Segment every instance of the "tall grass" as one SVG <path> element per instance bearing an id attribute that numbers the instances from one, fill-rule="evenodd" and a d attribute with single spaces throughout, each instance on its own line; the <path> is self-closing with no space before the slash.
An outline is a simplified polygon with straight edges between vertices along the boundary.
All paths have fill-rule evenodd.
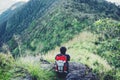
<path id="1" fill-rule="evenodd" d="M 26 69 L 27 71 L 28 69 L 28 71 L 31 75 L 33 78 L 33 79 L 42 80 L 54 80 L 55 75 L 52 71 L 46 70 L 45 71 L 42 67 L 41 69 L 41 63 L 39 62 L 39 58 L 31 56 L 27 56 L 29 57 L 22 57 L 17 60 L 17 65 L 18 65 Z"/>

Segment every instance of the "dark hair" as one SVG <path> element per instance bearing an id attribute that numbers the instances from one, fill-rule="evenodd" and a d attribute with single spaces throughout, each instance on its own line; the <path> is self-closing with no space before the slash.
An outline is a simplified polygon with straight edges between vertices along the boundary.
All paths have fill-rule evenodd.
<path id="1" fill-rule="evenodd" d="M 60 50 L 61 54 L 65 54 L 67 49 L 65 48 L 67 47 L 61 47 Z"/>

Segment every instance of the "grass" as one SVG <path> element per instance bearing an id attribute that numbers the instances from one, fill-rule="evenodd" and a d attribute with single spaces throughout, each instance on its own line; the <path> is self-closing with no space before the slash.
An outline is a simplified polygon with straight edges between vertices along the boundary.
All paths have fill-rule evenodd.
<path id="1" fill-rule="evenodd" d="M 13 58 L 10 54 L 6 54 L 0 53 L 0 64 L 1 62 L 0 67 L 0 80 L 19 80 L 24 78 L 22 77 L 25 77 L 29 75 L 32 76 L 32 79 L 37 80 L 35 79 L 40 80 L 54 80 L 55 76 L 54 72 L 48 69 L 45 69 L 40 66 L 42 66 L 39 60 L 40 60 L 40 57 L 36 57 L 32 56 L 21 57 L 15 60 Z"/>
<path id="2" fill-rule="evenodd" d="M 93 43 L 97 40 L 97 35 L 92 34 L 91 32 L 83 31 L 83 32 L 76 36 L 71 40 L 64 44 L 62 44 L 62 46 L 66 46 L 68 50 L 67 49 L 67 53 L 69 53 L 71 57 L 71 61 L 82 63 L 87 65 L 92 68 L 94 72 L 99 73 L 99 75 L 101 78 L 105 75 L 101 73 L 105 73 L 111 70 L 112 70 L 112 66 L 110 66 L 106 60 L 95 53 L 96 51 L 97 46 Z M 48 52 L 48 54 L 44 55 L 44 58 L 48 60 L 49 61 L 50 61 L 54 62 L 54 58 L 57 53 L 59 53 L 59 48 L 61 47 L 56 47 L 55 49 Z"/>
<path id="3" fill-rule="evenodd" d="M 31 75 L 33 78 L 33 79 L 42 80 L 54 80 L 52 79 L 56 76 L 55 75 L 52 71 L 48 70 L 45 70 L 41 68 L 41 63 L 39 61 L 40 58 L 31 56 L 26 56 L 28 57 L 22 57 L 17 60 L 17 65 L 21 66 L 22 67 L 27 70 L 28 70 L 28 71 Z"/>

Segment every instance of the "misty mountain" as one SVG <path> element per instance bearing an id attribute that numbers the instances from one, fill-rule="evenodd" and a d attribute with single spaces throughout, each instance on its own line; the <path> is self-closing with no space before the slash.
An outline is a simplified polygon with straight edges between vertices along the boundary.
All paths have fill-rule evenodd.
<path id="1" fill-rule="evenodd" d="M 19 10 L 22 5 L 23 7 L 24 2 L 19 2 L 14 4 L 10 7 L 10 8 L 3 12 L 0 16 L 0 23 L 1 25 L 3 21 L 4 22 L 11 16 L 16 12 L 18 11 L 18 8 Z"/>
<path id="2" fill-rule="evenodd" d="M 5 42 L 8 40 L 12 37 L 13 33 L 15 32 L 15 33 L 21 33 L 22 30 L 24 30 L 25 28 L 28 27 L 29 23 L 36 18 L 41 15 L 44 14 L 44 10 L 49 7 L 50 4 L 53 2 L 53 0 L 50 1 L 49 0 L 43 1 L 41 0 L 36 1 L 36 0 L 32 0 L 22 7 L 22 8 L 20 8 L 21 9 L 15 12 L 15 14 L 13 15 L 7 20 L 6 24 L 5 24 L 6 26 L 3 27 L 7 29 L 5 29 L 6 30 L 4 34 L 4 36 L 3 36 L 4 38 L 1 38 L 1 39 L 4 39 Z M 9 14 L 12 14 L 11 9 L 16 6 L 14 5 L 2 15 L 1 15 L 1 20 L 3 20 L 6 19 L 6 17 L 8 17 L 9 16 Z M 24 26 L 21 28 L 21 26 Z M 5 13 L 7 13 L 6 15 Z M 2 25 L 4 25 L 4 23 Z M 8 37 L 7 35 L 9 35 Z M 6 37 L 4 37 L 5 35 Z M 5 40 L 4 38 L 6 38 Z M 50 2 L 48 3 L 48 2 Z M 8 13 L 8 12 L 10 12 Z M 5 18 L 3 19 L 3 18 Z M 19 30 L 17 31 L 17 30 Z M 11 31 L 13 31 L 11 32 Z M 37 16 L 38 15 L 38 16 Z M 36 16 L 37 16 L 37 17 Z M 16 31 L 15 30 L 16 30 Z M 2 34 L 3 35 L 3 34 Z M 3 41 L 3 40 L 2 41 Z"/>
<path id="3" fill-rule="evenodd" d="M 5 31 L 7 22 L 7 20 L 19 10 L 20 10 L 23 5 L 24 7 L 24 2 L 20 2 L 13 4 L 11 7 L 0 15 L 0 38 L 2 34 L 3 35 Z"/>

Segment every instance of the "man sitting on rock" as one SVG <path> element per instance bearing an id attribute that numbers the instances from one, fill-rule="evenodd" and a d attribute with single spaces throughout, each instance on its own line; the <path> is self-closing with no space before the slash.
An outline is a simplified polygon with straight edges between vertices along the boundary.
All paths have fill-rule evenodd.
<path id="1" fill-rule="evenodd" d="M 55 65 L 55 71 L 60 75 L 67 74 L 69 71 L 69 66 L 70 56 L 67 54 L 66 53 L 67 50 L 66 47 L 61 47 L 60 49 L 60 53 L 56 55 L 55 60 L 56 60 Z"/>

